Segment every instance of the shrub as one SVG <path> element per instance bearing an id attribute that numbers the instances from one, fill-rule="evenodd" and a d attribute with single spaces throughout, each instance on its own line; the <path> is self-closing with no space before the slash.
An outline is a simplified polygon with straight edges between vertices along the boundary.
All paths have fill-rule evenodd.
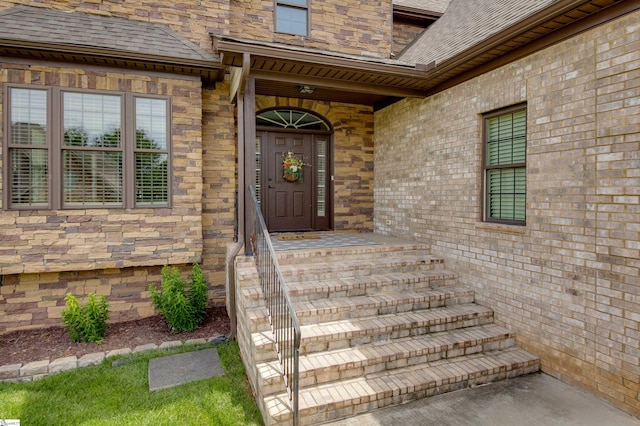
<path id="1" fill-rule="evenodd" d="M 208 290 L 203 272 L 197 263 L 193 265 L 189 289 L 176 267 L 163 266 L 161 292 L 152 283 L 148 286 L 154 307 L 159 310 L 161 314 L 165 319 L 171 332 L 176 333 L 196 330 L 205 319 L 208 296 Z"/>
<path id="2" fill-rule="evenodd" d="M 101 343 L 106 334 L 109 309 L 105 295 L 98 297 L 93 293 L 89 295 L 87 304 L 83 306 L 80 305 L 77 298 L 73 294 L 69 293 L 65 297 L 65 302 L 66 308 L 61 312 L 64 325 L 73 342 L 92 342 Z"/>

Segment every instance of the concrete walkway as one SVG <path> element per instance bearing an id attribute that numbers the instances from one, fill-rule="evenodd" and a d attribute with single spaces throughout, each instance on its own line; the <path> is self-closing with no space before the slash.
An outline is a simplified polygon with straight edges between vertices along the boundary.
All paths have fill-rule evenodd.
<path id="1" fill-rule="evenodd" d="M 532 374 L 492 384 L 445 394 L 398 406 L 376 410 L 362 415 L 330 423 L 331 426 L 423 426 L 427 425 L 452 426 L 640 426 L 640 420 L 617 409 L 597 397 L 563 383 L 545 374 Z"/>

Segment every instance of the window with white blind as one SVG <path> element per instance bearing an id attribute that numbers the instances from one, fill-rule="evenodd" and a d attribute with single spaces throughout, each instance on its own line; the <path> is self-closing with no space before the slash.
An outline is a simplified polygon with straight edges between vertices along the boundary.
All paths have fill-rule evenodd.
<path id="1" fill-rule="evenodd" d="M 155 98 L 119 93 L 84 92 L 54 88 L 9 87 L 7 91 L 9 123 L 6 133 L 8 137 L 7 149 L 9 162 L 7 177 L 9 183 L 8 206 L 15 209 L 56 208 L 169 206 L 169 99 Z"/>
<path id="2" fill-rule="evenodd" d="M 518 106 L 484 115 L 484 190 L 485 207 L 484 220 L 488 222 L 494 222 L 518 225 L 524 225 L 526 220 L 526 106 Z"/>

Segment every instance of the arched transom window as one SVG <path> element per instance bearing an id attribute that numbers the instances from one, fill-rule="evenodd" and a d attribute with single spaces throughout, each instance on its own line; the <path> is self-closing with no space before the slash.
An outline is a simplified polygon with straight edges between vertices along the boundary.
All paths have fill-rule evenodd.
<path id="1" fill-rule="evenodd" d="M 330 129 L 327 123 L 319 117 L 311 113 L 303 111 L 284 109 L 275 109 L 263 112 L 257 115 L 256 122 L 257 126 L 262 126 L 280 128 L 329 131 Z"/>

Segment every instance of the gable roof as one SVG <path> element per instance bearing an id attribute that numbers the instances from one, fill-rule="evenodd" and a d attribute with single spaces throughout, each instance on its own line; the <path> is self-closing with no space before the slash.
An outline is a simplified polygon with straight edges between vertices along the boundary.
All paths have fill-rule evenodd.
<path id="1" fill-rule="evenodd" d="M 427 64 L 433 61 L 437 64 L 444 61 L 481 42 L 557 2 L 557 0 L 451 0 L 446 12 L 433 24 L 411 45 L 397 58 L 406 62 Z"/>
<path id="2" fill-rule="evenodd" d="M 54 55 L 83 55 L 86 62 L 90 57 L 95 61 L 100 58 L 116 59 L 122 62 L 145 64 L 154 63 L 159 67 L 165 66 L 175 70 L 176 66 L 185 69 L 189 67 L 204 70 L 215 70 L 221 67 L 219 59 L 165 25 L 77 12 L 25 6 L 16 6 L 0 12 L 0 52 L 11 53 L 11 50 L 48 52 L 47 57 Z"/>
<path id="3" fill-rule="evenodd" d="M 432 94 L 532 53 L 608 21 L 640 9 L 640 2 L 623 0 L 452 0 L 443 16 L 424 31 L 418 39 L 397 57 L 401 61 L 423 65 L 429 69 L 427 92 Z"/>

